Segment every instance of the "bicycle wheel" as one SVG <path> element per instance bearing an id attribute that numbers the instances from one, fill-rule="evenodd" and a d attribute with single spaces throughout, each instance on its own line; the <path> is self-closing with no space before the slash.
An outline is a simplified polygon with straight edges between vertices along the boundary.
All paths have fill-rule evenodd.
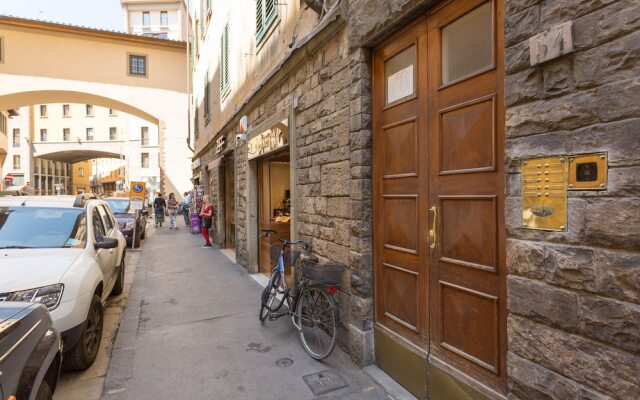
<path id="1" fill-rule="evenodd" d="M 299 332 L 301 341 L 304 349 L 311 357 L 317 360 L 321 360 L 329 356 L 335 347 L 337 332 L 338 313 L 335 301 L 331 296 L 327 294 L 323 287 L 315 286 L 306 289 L 301 293 L 296 313 L 299 317 Z"/>
<path id="2" fill-rule="evenodd" d="M 282 280 L 282 276 L 279 269 L 274 269 L 268 284 L 263 291 L 261 297 L 261 307 L 259 317 L 261 321 L 264 321 L 270 312 L 274 312 L 278 311 L 284 302 L 285 298 L 284 294 L 279 301 L 277 297 L 278 291 L 282 292 L 281 288 Z"/>

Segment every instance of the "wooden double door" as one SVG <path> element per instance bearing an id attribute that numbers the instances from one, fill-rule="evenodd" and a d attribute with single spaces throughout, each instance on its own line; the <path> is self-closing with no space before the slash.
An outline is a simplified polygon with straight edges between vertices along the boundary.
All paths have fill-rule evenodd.
<path id="1" fill-rule="evenodd" d="M 501 1 L 459 0 L 444 3 L 375 49 L 373 63 L 374 262 L 376 323 L 408 340 L 428 354 L 466 376 L 501 393 L 506 388 L 506 284 L 503 207 L 504 203 L 503 29 Z"/>

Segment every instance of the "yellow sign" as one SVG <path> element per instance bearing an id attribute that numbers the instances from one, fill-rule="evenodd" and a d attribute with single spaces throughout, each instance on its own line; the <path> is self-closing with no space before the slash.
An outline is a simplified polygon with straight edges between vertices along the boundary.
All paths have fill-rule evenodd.
<path id="1" fill-rule="evenodd" d="M 522 227 L 528 229 L 536 229 L 554 231 L 565 231 L 567 227 L 567 163 L 564 157 L 552 157 L 526 160 L 522 164 Z"/>
<path id="2" fill-rule="evenodd" d="M 142 210 L 144 206 L 144 201 L 146 194 L 146 182 L 136 182 L 132 181 L 130 184 L 130 191 L 129 195 L 130 201 L 130 209 L 135 210 Z"/>

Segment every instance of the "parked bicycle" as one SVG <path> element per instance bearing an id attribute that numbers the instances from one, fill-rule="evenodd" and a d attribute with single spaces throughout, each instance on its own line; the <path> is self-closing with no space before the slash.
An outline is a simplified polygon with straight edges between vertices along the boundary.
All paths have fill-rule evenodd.
<path id="1" fill-rule="evenodd" d="M 285 316 L 291 316 L 293 324 L 298 330 L 302 345 L 306 352 L 314 359 L 321 360 L 329 356 L 335 347 L 339 317 L 339 312 L 333 296 L 338 290 L 343 267 L 336 265 L 330 265 L 318 266 L 317 259 L 303 256 L 292 247 L 300 246 L 307 252 L 311 249 L 310 245 L 302 240 L 291 242 L 281 237 L 274 230 L 262 230 L 262 236 L 268 236 L 273 233 L 281 243 L 281 247 L 274 247 L 274 265 L 269 282 L 261 295 L 260 321 L 264 321 L 268 316 L 270 321 Z M 285 265 L 296 265 L 297 286 L 294 294 L 288 286 L 285 274 Z M 286 310 L 279 311 L 285 303 Z"/>

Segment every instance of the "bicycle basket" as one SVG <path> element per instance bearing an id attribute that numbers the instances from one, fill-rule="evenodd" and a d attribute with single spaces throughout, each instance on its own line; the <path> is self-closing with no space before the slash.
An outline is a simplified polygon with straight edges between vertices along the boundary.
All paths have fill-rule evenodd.
<path id="1" fill-rule="evenodd" d="M 323 285 L 340 286 L 343 274 L 346 268 L 342 264 L 332 263 L 324 264 L 324 265 L 313 262 L 304 262 L 301 267 L 302 273 L 302 277 L 309 280 Z"/>
<path id="2" fill-rule="evenodd" d="M 293 248 L 292 250 L 291 246 L 287 246 L 287 248 L 285 248 L 283 256 L 284 266 L 287 267 L 294 265 L 300 255 L 300 250 Z M 269 250 L 271 263 L 274 265 L 278 262 L 278 260 L 282 246 L 281 244 L 275 244 L 270 246 Z"/>

